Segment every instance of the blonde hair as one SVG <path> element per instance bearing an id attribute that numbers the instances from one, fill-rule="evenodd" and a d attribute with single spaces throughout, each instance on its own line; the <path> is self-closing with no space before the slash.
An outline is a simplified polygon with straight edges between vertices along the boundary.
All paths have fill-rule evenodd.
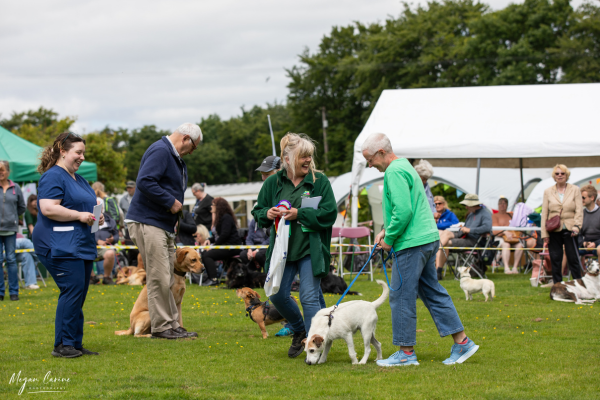
<path id="1" fill-rule="evenodd" d="M 556 181 L 555 175 L 555 171 L 558 169 L 561 169 L 566 175 L 566 181 L 568 181 L 570 176 L 570 170 L 563 164 L 558 164 L 553 167 L 552 174 L 553 179 Z"/>
<path id="2" fill-rule="evenodd" d="M 297 159 L 309 156 L 311 156 L 311 162 L 309 166 L 309 170 L 312 174 L 314 182 L 316 179 L 314 172 L 317 171 L 314 160 L 314 155 L 316 146 L 314 141 L 306 135 L 302 133 L 298 134 L 294 133 L 287 133 L 281 140 L 280 144 L 281 150 L 281 162 L 283 168 L 291 172 L 293 177 L 296 177 L 295 167 Z M 289 162 L 285 159 L 289 157 Z"/>
<path id="3" fill-rule="evenodd" d="M 434 202 L 439 201 L 443 202 L 444 203 L 444 207 L 448 210 L 450 210 L 448 206 L 448 204 L 446 200 L 443 196 L 434 196 Z"/>
<path id="4" fill-rule="evenodd" d="M 201 225 L 197 225 L 197 231 L 196 233 L 200 235 L 202 239 L 201 243 L 209 239 L 209 232 L 206 226 L 199 224 Z"/>
<path id="5" fill-rule="evenodd" d="M 104 184 L 99 181 L 95 181 L 91 186 L 91 187 L 95 192 L 96 196 L 102 199 L 103 199 L 106 197 L 105 188 Z"/>

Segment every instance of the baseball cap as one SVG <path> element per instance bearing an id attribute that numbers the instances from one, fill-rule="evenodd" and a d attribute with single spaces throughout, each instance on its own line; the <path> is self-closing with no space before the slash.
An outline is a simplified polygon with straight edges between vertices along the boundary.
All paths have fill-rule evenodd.
<path id="1" fill-rule="evenodd" d="M 136 183 L 133 181 L 127 181 L 126 186 L 128 188 L 134 188 L 136 187 Z"/>
<path id="2" fill-rule="evenodd" d="M 267 156 L 263 161 L 260 167 L 256 169 L 256 171 L 265 172 L 269 172 L 275 169 L 279 169 L 280 167 L 280 157 L 274 156 Z"/>

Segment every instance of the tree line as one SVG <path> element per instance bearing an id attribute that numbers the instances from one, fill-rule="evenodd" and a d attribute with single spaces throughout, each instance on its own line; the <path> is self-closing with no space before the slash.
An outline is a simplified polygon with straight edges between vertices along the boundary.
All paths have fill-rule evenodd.
<path id="1" fill-rule="evenodd" d="M 278 151 L 278 140 L 289 131 L 306 133 L 318 142 L 317 166 L 331 176 L 349 172 L 352 162 L 353 144 L 384 89 L 600 82 L 600 6 L 589 2 L 573 9 L 568 0 L 526 0 L 521 4 L 514 4 L 493 12 L 488 5 L 470 0 L 448 0 L 441 2 L 433 1 L 424 6 L 410 7 L 407 3 L 399 16 L 368 25 L 358 22 L 342 27 L 334 27 L 323 39 L 314 53 L 306 49 L 299 55 L 298 64 L 286 70 L 289 80 L 287 102 L 242 109 L 240 115 L 224 120 L 217 115 L 209 115 L 198 122 L 205 136 L 198 155 L 187 160 L 190 180 L 215 184 L 256 181 L 261 177 L 254 170 L 266 156 L 272 153 L 267 116 L 271 116 Z M 122 190 L 126 180 L 135 180 L 141 157 L 148 145 L 169 132 L 158 129 L 154 124 L 131 130 L 107 127 L 101 131 L 88 134 L 87 160 L 98 163 L 99 178 L 110 191 Z M 76 122 L 74 117 L 59 118 L 56 112 L 42 108 L 13 115 L 0 121 L 0 125 L 37 144 L 43 145 Z M 323 107 L 327 117 L 328 164 L 324 166 L 322 126 Z"/>

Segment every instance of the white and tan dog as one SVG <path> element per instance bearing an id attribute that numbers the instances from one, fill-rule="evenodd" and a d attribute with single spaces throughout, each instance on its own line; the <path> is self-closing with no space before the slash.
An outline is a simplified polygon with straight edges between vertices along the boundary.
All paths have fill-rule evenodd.
<path id="1" fill-rule="evenodd" d="M 492 280 L 486 279 L 472 279 L 470 273 L 471 267 L 460 267 L 457 269 L 460 275 L 460 287 L 465 293 L 467 301 L 473 299 L 472 296 L 473 293 L 482 292 L 485 297 L 486 303 L 490 295 L 492 301 L 495 296 L 495 286 Z"/>
<path id="2" fill-rule="evenodd" d="M 589 260 L 586 263 L 587 273 L 581 279 L 577 279 L 565 282 L 560 282 L 553 285 L 549 297 L 553 300 L 565 302 L 573 302 L 577 304 L 591 304 L 600 298 L 600 266 L 597 260 Z"/>
<path id="3" fill-rule="evenodd" d="M 381 296 L 373 302 L 359 300 L 342 303 L 334 310 L 335 306 L 320 310 L 312 319 L 311 326 L 307 339 L 303 341 L 307 355 L 305 362 L 309 365 L 325 363 L 332 344 L 335 339 L 344 339 L 348 345 L 349 354 L 353 364 L 366 364 L 371 351 L 370 344 L 374 346 L 377 352 L 377 360 L 382 359 L 381 343 L 375 339 L 375 331 L 378 318 L 376 309 L 386 301 L 389 291 L 387 284 L 380 280 L 376 282 L 384 288 Z M 360 362 L 358 361 L 353 341 L 353 334 L 359 329 L 363 337 L 365 353 Z M 330 320 L 330 312 L 333 317 Z"/>

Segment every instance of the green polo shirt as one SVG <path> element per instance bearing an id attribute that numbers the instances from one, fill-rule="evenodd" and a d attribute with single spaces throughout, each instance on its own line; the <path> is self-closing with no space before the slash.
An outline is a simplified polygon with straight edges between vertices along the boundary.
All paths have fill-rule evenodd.
<path id="1" fill-rule="evenodd" d="M 290 261 L 297 261 L 310 254 L 310 246 L 308 233 L 302 232 L 302 227 L 297 218 L 296 220 L 290 221 L 290 236 L 288 244 L 288 250 L 287 259 Z M 282 189 L 280 197 L 281 200 L 288 200 L 294 208 L 300 209 L 303 196 L 304 197 L 311 197 L 312 185 L 305 185 L 303 180 L 295 187 L 290 179 L 286 175 L 282 175 Z"/>

